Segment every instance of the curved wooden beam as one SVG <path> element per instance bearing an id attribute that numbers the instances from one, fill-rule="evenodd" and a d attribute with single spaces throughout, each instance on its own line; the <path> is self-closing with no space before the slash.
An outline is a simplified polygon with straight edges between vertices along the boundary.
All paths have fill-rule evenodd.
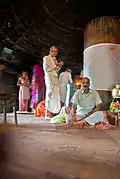
<path id="1" fill-rule="evenodd" d="M 43 8 L 46 13 L 46 15 L 47 13 L 50 20 L 50 18 L 54 19 L 54 24 L 55 22 L 56 26 L 58 21 L 58 26 L 63 26 L 61 27 L 65 29 L 66 32 L 66 30 L 71 31 L 75 31 L 76 30 L 77 32 L 78 29 L 76 29 L 72 26 L 67 26 L 66 28 L 66 24 L 54 15 L 53 15 L 45 5 L 43 5 Z M 81 29 L 79 28 L 79 32 L 80 30 L 83 31 L 82 27 Z"/>

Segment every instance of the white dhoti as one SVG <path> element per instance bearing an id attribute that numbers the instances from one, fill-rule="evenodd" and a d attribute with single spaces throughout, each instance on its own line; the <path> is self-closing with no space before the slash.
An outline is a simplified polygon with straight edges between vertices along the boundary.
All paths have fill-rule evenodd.
<path id="1" fill-rule="evenodd" d="M 93 114 L 88 117 L 84 119 L 89 125 L 94 125 L 100 122 L 102 122 L 105 116 L 106 115 L 102 112 L 104 111 L 97 111 L 93 113 Z M 82 120 L 83 116 L 77 115 L 77 119 L 80 120 L 80 117 Z"/>
<path id="2" fill-rule="evenodd" d="M 56 85 L 50 84 L 46 84 L 46 110 L 48 110 L 48 111 L 56 114 L 60 112 L 61 105 L 60 104 L 60 97 L 59 90 L 59 86 L 57 83 Z"/>
<path id="3" fill-rule="evenodd" d="M 65 103 L 66 99 L 67 85 L 65 84 L 60 84 L 59 87 L 60 94 L 60 98 L 63 103 Z"/>
<path id="4" fill-rule="evenodd" d="M 91 115 L 85 119 L 86 122 L 91 125 L 94 125 L 100 122 L 102 122 L 105 116 L 103 112 L 102 111 L 99 111 L 95 112 Z"/>
<path id="5" fill-rule="evenodd" d="M 65 101 L 66 107 L 69 107 L 70 99 L 70 84 L 67 84 L 66 99 L 66 103 Z"/>
<path id="6" fill-rule="evenodd" d="M 60 98 L 61 100 L 64 104 L 64 106 L 69 107 L 70 95 L 70 84 L 61 84 L 59 85 L 60 89 L 59 88 L 60 92 Z"/>

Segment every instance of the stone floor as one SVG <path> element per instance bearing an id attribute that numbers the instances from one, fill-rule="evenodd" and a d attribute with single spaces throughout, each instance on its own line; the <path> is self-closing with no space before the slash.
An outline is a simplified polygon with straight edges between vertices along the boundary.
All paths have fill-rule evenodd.
<path id="1" fill-rule="evenodd" d="M 18 118 L 20 124 L 22 124 L 17 127 L 13 126 L 0 125 L 0 132 L 1 140 L 4 144 L 0 150 L 4 153 L 1 160 L 0 178 L 4 178 L 6 179 L 11 178 L 28 179 L 71 179 L 120 179 L 120 128 L 115 128 L 107 130 L 81 129 L 68 129 L 67 134 L 65 129 L 58 129 L 56 130 L 55 126 L 51 126 L 45 121 L 35 117 L 31 115 L 20 115 L 19 113 Z M 9 114 L 8 121 L 12 123 L 12 114 Z M 3 120 L 1 115 L 1 117 L 1 123 Z M 5 165 L 2 163 L 6 163 Z"/>
<path id="2" fill-rule="evenodd" d="M 29 113 L 25 114 L 27 113 L 23 114 L 17 114 L 18 122 L 18 124 L 38 124 L 45 123 L 49 123 L 49 121 L 45 121 L 44 118 L 43 116 L 43 118 L 39 117 L 35 117 L 33 114 Z M 14 119 L 14 114 L 12 113 L 8 113 L 7 116 L 7 122 L 10 123 L 14 123 L 15 122 Z M 4 114 L 0 113 L 0 122 L 3 122 L 3 115 Z"/>

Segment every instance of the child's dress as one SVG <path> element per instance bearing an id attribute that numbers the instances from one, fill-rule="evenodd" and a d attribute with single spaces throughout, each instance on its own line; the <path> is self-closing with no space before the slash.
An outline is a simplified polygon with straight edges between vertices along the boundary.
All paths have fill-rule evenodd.
<path id="1" fill-rule="evenodd" d="M 20 86 L 19 93 L 19 111 L 27 111 L 28 109 L 28 102 L 30 98 L 30 86 L 29 79 L 26 79 L 26 80 L 21 77 L 20 76 L 19 81 L 21 84 L 24 84 L 25 82 L 26 86 L 22 85 L 24 86 Z"/>

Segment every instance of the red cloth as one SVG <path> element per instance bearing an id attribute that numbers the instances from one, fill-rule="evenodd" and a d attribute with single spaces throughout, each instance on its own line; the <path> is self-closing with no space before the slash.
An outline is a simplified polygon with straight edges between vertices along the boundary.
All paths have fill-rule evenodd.
<path id="1" fill-rule="evenodd" d="M 34 115 L 37 116 L 45 117 L 45 112 L 46 110 L 45 105 L 45 101 L 46 100 L 42 101 L 37 105 Z"/>

